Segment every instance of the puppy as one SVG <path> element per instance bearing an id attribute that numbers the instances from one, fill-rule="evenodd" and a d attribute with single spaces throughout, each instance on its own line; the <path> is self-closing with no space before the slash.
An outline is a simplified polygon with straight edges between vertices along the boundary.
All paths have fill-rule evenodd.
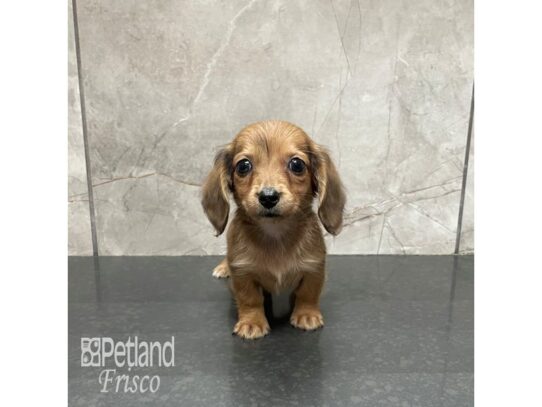
<path id="1" fill-rule="evenodd" d="M 327 152 L 313 141 L 301 128 L 285 121 L 265 121 L 246 126 L 232 141 L 216 155 L 214 165 L 203 186 L 202 203 L 205 213 L 219 236 L 224 231 L 229 217 L 229 195 L 233 195 L 237 208 L 227 232 L 227 257 L 213 270 L 214 277 L 231 277 L 231 287 L 238 311 L 238 320 L 232 332 L 243 338 L 252 339 L 263 337 L 270 329 L 264 313 L 262 288 L 271 293 L 294 289 L 295 301 L 290 321 L 293 326 L 305 330 L 313 330 L 323 326 L 324 322 L 319 307 L 319 299 L 325 280 L 326 249 L 318 218 L 329 233 L 337 235 L 342 227 L 345 194 L 338 173 Z M 314 198 L 318 198 L 318 217 L 312 207 Z"/>

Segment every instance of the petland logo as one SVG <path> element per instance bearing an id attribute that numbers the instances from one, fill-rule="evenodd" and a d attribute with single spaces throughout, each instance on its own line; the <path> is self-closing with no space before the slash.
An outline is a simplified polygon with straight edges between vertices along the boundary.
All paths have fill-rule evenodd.
<path id="1" fill-rule="evenodd" d="M 98 379 L 100 386 L 100 392 L 105 393 L 111 392 L 138 393 L 156 393 L 160 386 L 160 377 L 156 375 L 137 375 L 131 373 L 132 368 L 174 367 L 175 344 L 173 335 L 170 340 L 163 343 L 157 341 L 151 342 L 140 340 L 136 335 L 134 338 L 130 337 L 125 341 L 116 341 L 108 337 L 81 338 L 81 367 L 99 367 L 103 368 L 99 374 Z M 120 368 L 127 368 L 128 373 L 116 372 Z M 112 364 L 115 368 L 110 367 Z"/>

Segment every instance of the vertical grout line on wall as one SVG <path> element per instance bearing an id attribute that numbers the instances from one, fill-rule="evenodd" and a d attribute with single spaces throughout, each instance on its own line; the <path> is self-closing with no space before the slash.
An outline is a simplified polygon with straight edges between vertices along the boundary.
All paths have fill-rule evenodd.
<path id="1" fill-rule="evenodd" d="M 88 135 L 85 101 L 83 83 L 81 57 L 79 35 L 78 16 L 76 2 L 76 0 L 72 0 L 72 6 L 74 30 L 75 48 L 77 65 L 81 113 L 82 127 L 84 146 L 85 160 L 88 192 L 92 242 L 94 256 L 98 256 L 98 249 L 95 212 L 93 191 L 91 171 Z"/>
<path id="2" fill-rule="evenodd" d="M 468 172 L 469 158 L 471 142 L 473 124 L 474 106 L 474 83 L 473 83 L 471 99 L 470 112 L 465 153 L 463 172 L 462 185 L 458 218 L 457 230 L 455 247 L 454 254 L 459 254 L 460 244 L 462 229 L 463 214 L 467 180 Z"/>

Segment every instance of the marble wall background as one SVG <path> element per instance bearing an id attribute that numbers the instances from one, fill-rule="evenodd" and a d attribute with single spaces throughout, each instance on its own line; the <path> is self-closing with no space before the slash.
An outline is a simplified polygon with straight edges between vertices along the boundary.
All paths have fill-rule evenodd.
<path id="1" fill-rule="evenodd" d="M 68 208 L 68 250 L 69 254 L 91 255 L 93 253 L 92 246 L 91 229 L 85 157 L 78 78 L 78 70 L 75 49 L 74 29 L 72 8 L 70 1 L 68 16 L 68 93 L 68 189 L 69 193 Z"/>
<path id="2" fill-rule="evenodd" d="M 472 134 L 471 144 L 469 149 L 469 153 L 467 177 L 465 188 L 464 209 L 462 223 L 462 227 L 459 245 L 459 253 L 464 254 L 469 254 L 474 253 L 474 134 Z"/>
<path id="3" fill-rule="evenodd" d="M 473 0 L 330 0 L 326 1 L 246 0 L 225 1 L 131 0 L 78 0 L 77 5 L 81 55 L 81 72 L 85 96 L 91 173 L 99 253 L 105 255 L 154 255 L 219 254 L 225 251 L 225 238 L 216 238 L 199 205 L 199 190 L 217 147 L 227 142 L 248 122 L 271 118 L 288 120 L 302 126 L 316 141 L 329 147 L 348 190 L 346 225 L 341 235 L 327 238 L 330 253 L 395 254 L 448 254 L 454 252 L 473 79 Z M 70 254 L 90 255 L 92 251 L 85 167 L 78 94 L 77 71 L 70 37 L 69 209 Z M 469 180 L 460 252 L 473 252 L 472 184 Z"/>

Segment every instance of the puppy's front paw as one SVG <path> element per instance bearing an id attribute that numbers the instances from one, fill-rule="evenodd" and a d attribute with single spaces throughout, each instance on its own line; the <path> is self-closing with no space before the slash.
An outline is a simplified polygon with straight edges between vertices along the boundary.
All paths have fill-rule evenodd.
<path id="1" fill-rule="evenodd" d="M 228 267 L 227 263 L 223 262 L 214 268 L 212 275 L 216 278 L 228 278 L 230 275 L 229 267 Z"/>
<path id="2" fill-rule="evenodd" d="M 244 339 L 257 339 L 262 337 L 268 334 L 270 329 L 268 322 L 264 319 L 261 321 L 254 321 L 246 320 L 237 322 L 234 328 L 233 333 Z"/>
<path id="3" fill-rule="evenodd" d="M 321 313 L 318 309 L 314 308 L 305 308 L 301 310 L 294 310 L 294 311 L 290 319 L 290 322 L 294 327 L 305 330 L 314 330 L 319 328 L 324 325 L 323 317 Z"/>

